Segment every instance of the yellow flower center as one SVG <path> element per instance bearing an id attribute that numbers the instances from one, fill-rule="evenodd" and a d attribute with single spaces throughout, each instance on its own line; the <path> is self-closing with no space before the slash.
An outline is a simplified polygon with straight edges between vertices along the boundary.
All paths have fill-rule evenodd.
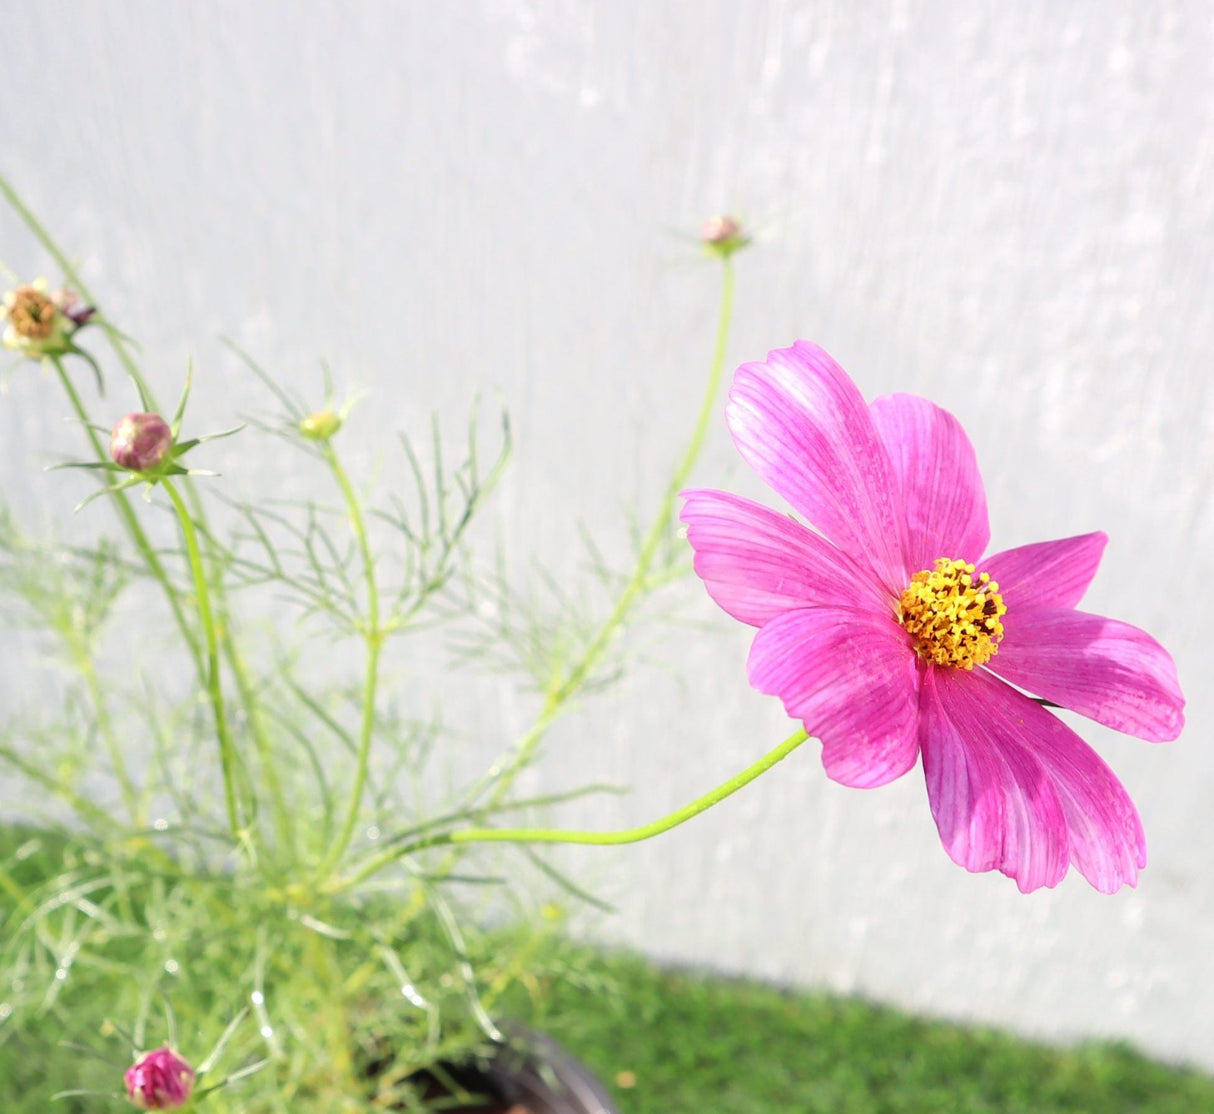
<path id="1" fill-rule="evenodd" d="M 915 648 L 921 658 L 936 665 L 959 667 L 967 671 L 987 661 L 996 653 L 1004 632 L 1000 619 L 1007 611 L 994 581 L 984 572 L 975 576 L 974 564 L 940 557 L 932 570 L 917 571 L 900 599 L 900 622 L 915 641 Z"/>
<path id="2" fill-rule="evenodd" d="M 7 315 L 13 328 L 20 336 L 33 340 L 43 340 L 49 337 L 54 329 L 57 308 L 49 297 L 33 286 L 26 285 L 19 288 L 13 293 L 11 306 L 8 310 Z"/>

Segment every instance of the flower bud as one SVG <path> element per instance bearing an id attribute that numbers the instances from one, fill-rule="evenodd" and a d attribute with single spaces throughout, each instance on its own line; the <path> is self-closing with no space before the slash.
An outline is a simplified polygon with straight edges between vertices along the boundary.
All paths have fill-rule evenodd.
<path id="1" fill-rule="evenodd" d="M 701 227 L 699 238 L 712 253 L 723 257 L 727 257 L 748 244 L 749 240 L 743 233 L 736 219 L 728 215 L 718 214 L 707 219 Z"/>
<path id="2" fill-rule="evenodd" d="M 113 427 L 110 445 L 111 458 L 123 468 L 138 472 L 156 471 L 165 461 L 173 446 L 172 430 L 162 417 L 153 413 L 131 413 L 120 419 Z"/>
<path id="3" fill-rule="evenodd" d="M 146 1110 L 167 1110 L 179 1108 L 189 1099 L 194 1086 L 194 1071 L 187 1063 L 167 1046 L 144 1054 L 126 1072 L 124 1078 L 129 1099 L 136 1107 Z"/>
<path id="4" fill-rule="evenodd" d="M 299 424 L 299 431 L 306 439 L 323 442 L 327 441 L 338 432 L 343 423 L 343 418 L 329 407 L 316 412 L 304 418 Z"/>
<path id="5" fill-rule="evenodd" d="M 58 310 L 71 322 L 73 327 L 77 328 L 87 323 L 96 314 L 96 308 L 82 303 L 78 295 L 73 291 L 62 289 L 51 293 L 50 298 Z"/>

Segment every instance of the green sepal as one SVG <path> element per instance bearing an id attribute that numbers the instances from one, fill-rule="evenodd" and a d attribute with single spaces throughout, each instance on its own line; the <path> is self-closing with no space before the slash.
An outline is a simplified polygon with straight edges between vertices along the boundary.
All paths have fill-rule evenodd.
<path id="1" fill-rule="evenodd" d="M 176 412 L 170 424 L 170 428 L 175 442 L 178 435 L 192 384 L 193 367 L 191 358 L 188 363 L 186 376 L 181 397 Z"/>

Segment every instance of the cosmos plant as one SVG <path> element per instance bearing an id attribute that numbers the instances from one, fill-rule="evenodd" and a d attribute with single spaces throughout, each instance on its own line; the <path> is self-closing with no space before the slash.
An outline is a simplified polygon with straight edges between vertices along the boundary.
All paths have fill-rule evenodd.
<path id="1" fill-rule="evenodd" d="M 922 765 L 930 807 L 948 856 L 970 871 L 1002 871 L 1025 892 L 1058 884 L 1072 865 L 1102 893 L 1133 885 L 1146 861 L 1144 832 L 1130 797 L 1102 759 L 1050 709 L 1064 708 L 1148 741 L 1175 739 L 1183 726 L 1183 699 L 1169 653 L 1138 628 L 1078 610 L 1108 540 L 1099 532 L 987 554 L 991 530 L 974 450 L 956 419 L 928 400 L 898 393 L 867 403 L 836 361 L 804 340 L 736 370 L 725 418 L 741 455 L 797 517 L 723 491 L 685 488 L 718 412 L 733 298 L 732 256 L 750 242 L 737 221 L 721 215 L 702 226 L 701 248 L 723 264 L 721 307 L 705 391 L 689 437 L 629 571 L 603 577 L 610 598 L 603 614 L 572 630 L 563 605 L 549 628 L 529 616 L 512 628 L 510 595 L 462 600 L 453 586 L 476 581 L 466 530 L 503 472 L 511 443 L 505 421 L 498 458 L 481 469 L 473 427 L 466 460 L 450 473 L 435 428 L 432 476 L 406 437 L 397 473 L 415 483 L 416 499 L 377 506 L 344 466 L 352 401 L 312 406 L 237 353 L 279 403 L 273 418 L 249 423 L 287 444 L 329 490 L 324 500 L 235 502 L 205 492 L 224 480 L 182 458 L 245 427 L 199 436 L 185 430 L 189 375 L 175 412 L 163 418 L 127 340 L 98 307 L 63 253 L 1 178 L 2 192 L 65 272 L 65 289 L 51 293 L 44 282 L 15 287 L 3 301 L 3 345 L 54 373 L 85 438 L 83 469 L 116 515 L 123 546 L 37 553 L 0 517 L 0 554 L 12 583 L 62 644 L 81 681 L 43 745 L 0 743 L 0 760 L 80 822 L 55 834 L 72 852 L 60 876 L 28 892 L 0 866 L 0 888 L 14 897 L 5 985 L 25 987 L 16 1007 L 32 1018 L 73 992 L 81 972 L 116 971 L 141 1020 L 156 993 L 183 997 L 191 1038 L 149 1051 L 138 1026 L 108 1093 L 144 1109 L 192 1109 L 248 1075 L 249 1110 L 280 1110 L 283 1094 L 311 1096 L 320 1110 L 345 1101 L 403 1110 L 414 1072 L 501 1040 L 446 885 L 469 881 L 456 851 L 473 843 L 622 845 L 651 838 L 684 823 L 747 785 L 814 737 L 827 775 L 846 786 L 875 789 Z M 620 638 L 647 595 L 685 569 L 687 549 L 678 537 L 679 501 L 696 573 L 725 612 L 756 629 L 747 667 L 750 685 L 781 700 L 797 730 L 732 778 L 657 821 L 614 832 L 507 826 L 597 787 L 546 797 L 520 797 L 517 784 L 557 721 L 618 671 Z M 440 729 L 400 715 L 382 677 L 387 643 L 491 615 L 484 652 L 516 654 L 537 699 L 528 725 L 444 802 L 405 800 L 397 785 L 418 777 Z M 133 576 L 160 610 L 152 634 L 178 648 L 165 696 L 150 673 L 131 691 L 129 654 L 107 676 L 100 638 L 112 602 Z M 261 593 L 326 634 L 281 654 L 246 655 L 240 593 Z M 106 423 L 93 422 L 74 373 L 83 361 L 103 385 L 101 364 L 80 345 L 84 325 L 125 369 L 139 405 L 112 403 Z M 74 778 L 91 764 L 108 776 L 110 799 L 95 802 Z M 241 524 L 229 541 L 207 512 L 213 497 Z M 336 643 L 338 658 L 297 675 L 296 657 L 314 658 Z M 528 851 L 533 863 L 580 901 L 586 893 Z M 150 647 L 145 607 L 123 645 Z M 156 501 L 176 544 L 130 493 Z M 212 1055 L 197 1062 L 199 1034 L 222 1031 Z M 485 969 L 516 970 L 486 947 Z M 327 671 L 338 677 L 336 689 L 313 688 Z M 318 1001 L 337 1024 L 314 1025 Z M 121 959 L 156 950 L 157 964 Z M 129 744 L 152 738 L 151 758 Z M 388 536 L 394 561 L 375 549 Z"/>

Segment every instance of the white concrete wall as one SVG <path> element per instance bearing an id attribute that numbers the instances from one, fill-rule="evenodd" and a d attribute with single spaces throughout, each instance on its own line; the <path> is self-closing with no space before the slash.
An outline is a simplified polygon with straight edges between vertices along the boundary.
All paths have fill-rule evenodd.
<path id="1" fill-rule="evenodd" d="M 511 538 L 563 573 L 577 568 L 575 521 L 587 521 L 610 556 L 627 559 L 624 505 L 648 498 L 680 442 L 707 363 L 717 275 L 688 239 L 702 217 L 724 207 L 746 219 L 759 240 L 742 258 L 733 363 L 807 336 L 829 348 L 868 392 L 923 392 L 957 413 L 973 437 L 988 486 L 996 547 L 1104 527 L 1113 539 L 1087 606 L 1144 625 L 1174 651 L 1191 704 L 1183 739 L 1156 747 L 1084 725 L 1139 803 L 1152 857 L 1137 891 L 1102 898 L 1073 875 L 1058 890 L 1022 897 L 1006 878 L 966 875 L 940 849 L 918 771 L 885 790 L 856 793 L 827 782 L 811 749 L 722 808 L 653 845 L 564 857 L 620 905 L 600 931 L 670 959 L 861 992 L 929 1012 L 995 1022 L 1060 1039 L 1119 1034 L 1163 1056 L 1214 1066 L 1214 754 L 1211 731 L 1214 426 L 1214 24 L 1205 2 L 968 4 L 751 2 L 211 3 L 158 0 L 5 4 L 0 49 L 0 163 L 80 263 L 114 317 L 139 337 L 161 394 L 172 395 L 190 353 L 197 363 L 197 428 L 217 428 L 262 398 L 214 338 L 231 334 L 292 383 L 318 390 L 317 360 L 372 393 L 348 431 L 371 458 L 383 430 L 422 424 L 432 407 L 457 423 L 477 390 L 500 392 L 514 416 L 520 451 L 498 506 Z M 609 776 L 638 787 L 579 818 L 604 827 L 649 819 L 731 773 L 788 732 L 777 702 L 747 691 L 743 666 L 749 635 L 687 586 L 689 613 L 708 624 L 662 643 L 681 685 L 664 672 L 638 673 L 618 706 L 590 708 L 553 737 L 545 785 Z M 35 447 L 64 435 L 50 386 L 21 371 L 0 403 L 6 495 L 51 518 L 63 495 L 36 473 Z M 526 722 L 526 698 L 482 704 L 465 760 L 472 769 Z M 720 426 L 697 481 L 757 493 Z M 0 212 L 0 257 L 24 276 L 49 267 L 14 218 Z"/>

